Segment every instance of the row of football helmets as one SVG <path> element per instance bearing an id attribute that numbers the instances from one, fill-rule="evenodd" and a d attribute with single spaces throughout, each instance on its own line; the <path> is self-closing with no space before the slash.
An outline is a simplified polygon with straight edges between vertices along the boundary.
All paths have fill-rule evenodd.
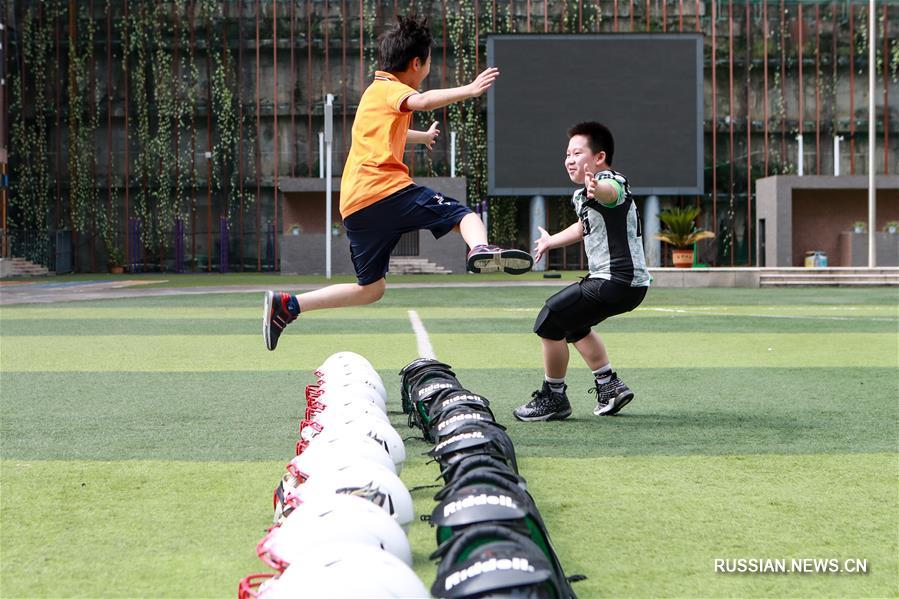
<path id="1" fill-rule="evenodd" d="M 273 525 L 257 545 L 257 555 L 274 571 L 247 576 L 239 582 L 238 598 L 275 599 L 303 597 L 429 597 L 427 589 L 411 568 L 412 554 L 407 534 L 415 515 L 411 495 L 398 476 L 406 457 L 403 441 L 389 421 L 386 411 L 386 391 L 379 375 L 365 358 L 350 351 L 333 354 L 315 372 L 317 382 L 305 388 L 305 417 L 301 420 L 295 458 L 291 459 L 273 495 Z"/>
<path id="2" fill-rule="evenodd" d="M 569 583 L 581 577 L 566 578 L 558 558 L 551 544 L 545 524 L 518 468 L 513 443 L 503 426 L 496 421 L 487 399 L 464 388 L 449 365 L 432 359 L 418 359 L 404 367 L 400 374 L 403 411 L 408 414 L 410 427 L 418 428 L 425 440 L 435 444 L 428 454 L 439 464 L 444 485 L 434 498 L 438 503 L 428 519 L 436 531 L 437 549 L 430 557 L 438 562 L 436 579 L 430 590 L 434 597 L 454 599 L 482 597 L 525 597 L 537 599 L 571 599 L 576 597 Z"/>

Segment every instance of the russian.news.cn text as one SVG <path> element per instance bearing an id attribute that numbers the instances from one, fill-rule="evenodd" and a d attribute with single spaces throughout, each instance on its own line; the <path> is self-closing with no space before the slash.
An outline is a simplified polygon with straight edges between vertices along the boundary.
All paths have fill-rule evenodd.
<path id="1" fill-rule="evenodd" d="M 827 558 L 805 557 L 803 558 L 714 558 L 714 572 L 724 574 L 842 574 L 863 575 L 868 573 L 868 559 L 854 558 Z"/>

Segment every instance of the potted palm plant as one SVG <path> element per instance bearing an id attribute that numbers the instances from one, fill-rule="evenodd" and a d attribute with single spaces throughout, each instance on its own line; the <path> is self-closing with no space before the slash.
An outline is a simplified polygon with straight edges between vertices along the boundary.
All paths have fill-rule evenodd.
<path id="1" fill-rule="evenodd" d="M 122 274 L 124 270 L 123 263 L 123 254 L 121 249 L 117 246 L 112 246 L 107 250 L 108 254 L 108 269 L 111 274 Z"/>
<path id="2" fill-rule="evenodd" d="M 701 211 L 695 207 L 690 206 L 686 207 L 675 207 L 667 209 L 660 214 L 660 219 L 666 228 L 654 237 L 673 246 L 672 256 L 675 267 L 684 268 L 692 267 L 694 255 L 693 245 L 700 240 L 716 237 L 714 233 L 696 227 L 694 221 Z"/>

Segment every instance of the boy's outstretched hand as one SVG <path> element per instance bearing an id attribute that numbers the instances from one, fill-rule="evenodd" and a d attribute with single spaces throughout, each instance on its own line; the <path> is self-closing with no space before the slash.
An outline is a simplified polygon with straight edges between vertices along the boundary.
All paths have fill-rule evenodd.
<path id="1" fill-rule="evenodd" d="M 422 143 L 430 150 L 432 149 L 438 136 L 440 132 L 438 128 L 437 129 L 438 122 L 434 121 L 431 125 L 429 129 L 425 133 L 426 139 Z"/>
<path id="2" fill-rule="evenodd" d="M 467 86 L 469 89 L 469 97 L 479 97 L 491 87 L 500 73 L 498 67 L 491 67 L 486 69 L 481 73 Z"/>
<path id="3" fill-rule="evenodd" d="M 544 228 L 537 226 L 542 236 L 535 241 L 534 258 L 534 263 L 538 262 L 546 251 L 552 249 L 550 246 L 550 235 Z"/>
<path id="4" fill-rule="evenodd" d="M 597 181 L 594 177 L 594 173 L 587 171 L 585 174 L 585 181 L 584 181 L 586 193 L 586 197 L 590 199 L 594 199 L 597 186 Z"/>

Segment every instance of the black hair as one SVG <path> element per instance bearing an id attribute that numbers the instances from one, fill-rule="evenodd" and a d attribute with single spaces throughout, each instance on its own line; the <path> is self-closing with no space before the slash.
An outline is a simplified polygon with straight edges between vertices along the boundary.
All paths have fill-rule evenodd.
<path id="1" fill-rule="evenodd" d="M 432 43 L 432 37 L 427 24 L 427 17 L 420 20 L 415 16 L 396 16 L 397 22 L 389 28 L 380 36 L 378 44 L 378 60 L 380 70 L 393 73 L 405 71 L 413 59 L 417 57 L 424 63 L 430 54 Z"/>
<path id="2" fill-rule="evenodd" d="M 568 130 L 568 135 L 569 139 L 577 135 L 582 135 L 587 137 L 589 147 L 594 154 L 604 151 L 606 155 L 605 161 L 607 165 L 611 167 L 614 153 L 614 139 L 610 130 L 604 125 L 598 122 L 592 121 L 577 124 Z"/>

